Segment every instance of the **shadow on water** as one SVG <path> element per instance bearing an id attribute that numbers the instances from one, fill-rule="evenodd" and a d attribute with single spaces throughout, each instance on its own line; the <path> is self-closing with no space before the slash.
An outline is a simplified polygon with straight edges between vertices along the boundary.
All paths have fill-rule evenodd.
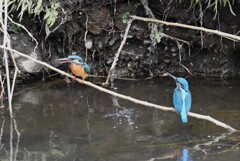
<path id="1" fill-rule="evenodd" d="M 21 135 L 19 144 L 17 144 L 16 132 L 13 133 L 13 150 L 12 155 L 15 155 L 12 160 L 25 161 L 30 161 L 35 160 L 46 161 L 61 160 L 59 161 L 98 160 L 144 160 L 148 161 L 161 160 L 175 160 L 182 161 L 205 160 L 209 161 L 222 160 L 239 160 L 240 154 L 239 146 L 240 138 L 238 133 L 230 134 L 224 129 L 206 121 L 190 118 L 188 125 L 182 125 L 179 115 L 169 112 L 165 112 L 132 103 L 101 92 L 87 86 L 75 83 L 66 84 L 65 82 L 53 82 L 29 86 L 19 86 L 17 90 L 22 92 L 16 96 L 15 95 L 13 104 L 17 125 Z M 232 82 L 226 85 L 217 81 L 216 82 L 210 81 L 200 84 L 195 80 L 190 81 L 193 98 L 193 104 L 192 111 L 199 113 L 210 115 L 240 130 L 240 111 L 239 107 L 240 101 L 240 88 L 239 84 Z M 171 80 L 166 79 L 162 80 L 142 81 L 135 82 L 117 81 L 113 90 L 127 95 L 154 103 L 167 106 L 172 106 L 172 95 L 175 85 Z M 9 125 L 8 110 L 1 110 L 0 160 L 11 160 L 11 144 L 9 144 L 11 131 Z"/>

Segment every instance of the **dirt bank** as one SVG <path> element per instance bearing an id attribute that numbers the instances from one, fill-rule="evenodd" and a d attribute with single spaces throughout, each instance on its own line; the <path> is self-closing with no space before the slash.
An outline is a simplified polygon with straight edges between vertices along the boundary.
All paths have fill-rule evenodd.
<path id="1" fill-rule="evenodd" d="M 56 23 L 47 31 L 43 19 L 43 14 L 36 18 L 25 13 L 21 22 L 33 35 L 39 43 L 36 54 L 32 53 L 35 44 L 24 30 L 15 30 L 11 32 L 13 48 L 25 53 L 32 55 L 36 58 L 50 63 L 54 65 L 53 61 L 57 58 L 66 56 L 72 54 L 78 54 L 85 59 L 90 66 L 92 74 L 103 76 L 107 75 L 113 61 L 113 58 L 121 42 L 126 26 L 122 20 L 122 16 L 128 12 L 132 15 L 136 15 L 145 17 L 149 17 L 146 13 L 146 6 L 144 7 L 140 1 L 130 1 L 126 0 L 112 1 L 104 0 L 82 1 L 73 0 L 69 1 L 59 1 L 60 5 L 64 12 L 59 11 L 58 17 Z M 240 57 L 239 52 L 240 48 L 240 44 L 212 34 L 179 28 L 157 25 L 158 32 L 166 34 L 169 37 L 162 37 L 159 43 L 153 44 L 151 38 L 152 29 L 150 25 L 144 22 L 138 21 L 134 21 L 129 32 L 127 43 L 124 47 L 120 56 L 114 75 L 119 77 L 142 78 L 157 76 L 167 71 L 181 75 L 189 74 L 189 71 L 197 76 L 214 77 L 231 77 L 240 75 Z M 220 7 L 217 17 L 214 19 L 215 13 L 210 9 L 206 9 L 206 4 L 198 5 L 194 8 L 190 8 L 190 4 L 185 2 L 180 3 L 172 2 L 165 0 L 159 1 L 149 0 L 147 5 L 157 19 L 180 23 L 205 27 L 211 29 L 215 29 L 234 34 L 240 30 L 240 12 L 236 9 L 240 7 L 240 3 L 236 2 L 233 8 L 236 16 L 232 15 L 228 7 Z M 20 78 L 29 79 L 33 77 L 39 79 L 43 77 L 48 78 L 52 72 L 22 58 L 16 58 L 22 72 Z M 48 35 L 49 31 L 54 31 Z"/>

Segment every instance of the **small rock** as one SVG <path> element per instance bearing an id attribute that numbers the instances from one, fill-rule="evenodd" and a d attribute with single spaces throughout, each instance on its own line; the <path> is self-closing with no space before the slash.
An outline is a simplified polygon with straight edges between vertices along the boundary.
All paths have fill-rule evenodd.
<path id="1" fill-rule="evenodd" d="M 128 38 L 133 38 L 133 36 L 128 34 L 127 37 Z M 120 35 L 122 39 L 124 37 L 124 33 L 122 33 Z"/>
<path id="2" fill-rule="evenodd" d="M 16 59 L 16 61 L 20 70 L 28 73 L 36 73 L 41 72 L 39 71 L 43 68 L 42 65 L 39 64 L 29 59 L 23 58 L 18 58 L 20 59 Z M 36 53 L 33 52 L 29 54 L 30 57 L 31 55 L 31 57 L 39 60 L 39 57 L 37 53 Z"/>
<path id="3" fill-rule="evenodd" d="M 177 53 L 172 53 L 172 56 L 175 57 L 177 56 Z"/>
<path id="4" fill-rule="evenodd" d="M 85 47 L 88 49 L 91 49 L 93 45 L 93 40 L 91 39 L 87 39 L 85 43 Z"/>
<path id="5" fill-rule="evenodd" d="M 130 28 L 133 30 L 138 31 L 144 31 L 144 29 L 136 25 L 134 25 Z"/>
<path id="6" fill-rule="evenodd" d="M 179 49 L 175 46 L 171 47 L 171 52 L 175 52 Z"/>
<path id="7" fill-rule="evenodd" d="M 109 41 L 109 45 L 112 46 L 119 38 L 120 37 L 116 36 L 114 37 Z"/>
<path id="8" fill-rule="evenodd" d="M 151 42 L 150 40 L 144 40 L 143 43 L 144 45 L 148 45 L 152 43 Z"/>
<path id="9" fill-rule="evenodd" d="M 107 36 L 105 36 L 104 40 L 104 44 L 107 44 L 111 38 L 108 34 Z"/>
<path id="10" fill-rule="evenodd" d="M 60 45 L 56 47 L 56 49 L 58 53 L 62 53 L 63 51 L 63 49 L 61 45 Z"/>
<path id="11" fill-rule="evenodd" d="M 103 43 L 100 39 L 98 42 L 98 45 L 99 49 L 103 49 Z"/>
<path id="12" fill-rule="evenodd" d="M 164 59 L 163 62 L 167 64 L 168 64 L 172 61 L 169 59 Z"/>
<path id="13" fill-rule="evenodd" d="M 71 54 L 72 55 L 77 55 L 77 51 L 73 50 Z"/>
<path id="14" fill-rule="evenodd" d="M 165 46 L 164 50 L 167 51 L 168 50 L 168 46 Z"/>
<path id="15" fill-rule="evenodd" d="M 148 51 L 152 51 L 153 49 L 150 45 L 147 49 Z"/>
<path id="16" fill-rule="evenodd" d="M 113 60 L 112 58 L 109 58 L 106 63 L 109 65 L 112 64 Z"/>
<path id="17" fill-rule="evenodd" d="M 13 34 L 12 33 L 10 37 L 14 37 L 14 39 L 11 39 L 12 46 L 14 49 L 27 54 L 29 56 L 40 61 L 42 60 L 42 55 L 39 48 L 36 48 L 34 52 L 34 49 L 36 44 L 35 43 L 29 36 L 29 35 L 25 33 L 21 33 L 20 35 Z M 40 64 L 32 60 L 21 56 L 15 53 L 14 56 L 15 59 L 18 67 L 21 72 L 25 74 L 30 73 L 40 73 L 43 68 L 44 67 Z"/>

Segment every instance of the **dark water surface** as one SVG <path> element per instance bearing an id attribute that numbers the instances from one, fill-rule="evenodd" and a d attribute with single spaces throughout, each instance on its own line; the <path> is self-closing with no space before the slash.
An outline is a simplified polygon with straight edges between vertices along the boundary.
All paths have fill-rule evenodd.
<path id="1" fill-rule="evenodd" d="M 126 101 L 101 92 L 87 86 L 75 83 L 67 84 L 61 81 L 34 85 L 17 86 L 17 91 L 21 92 L 14 97 L 13 105 L 18 129 L 21 134 L 20 140 L 18 144 L 15 129 L 12 142 L 10 140 L 9 115 L 7 110 L 2 110 L 0 122 L 1 129 L 0 142 L 0 160 L 35 161 L 129 161 L 153 161 L 164 160 L 174 161 L 178 160 L 189 161 L 203 160 L 210 161 L 240 161 L 240 137 L 239 133 L 230 134 L 224 129 L 206 121 L 190 118 L 188 125 L 182 125 L 179 115 L 169 112 L 165 112 Z M 240 130 L 240 85 L 239 80 L 229 82 L 221 81 L 206 81 L 190 80 L 190 86 L 193 97 L 193 101 L 192 112 L 209 115 L 226 123 Z M 168 79 L 162 80 L 140 81 L 116 81 L 114 90 L 120 93 L 150 102 L 166 106 L 172 106 L 172 93 L 175 87 L 174 82 Z M 13 150 L 11 150 L 11 142 Z"/>

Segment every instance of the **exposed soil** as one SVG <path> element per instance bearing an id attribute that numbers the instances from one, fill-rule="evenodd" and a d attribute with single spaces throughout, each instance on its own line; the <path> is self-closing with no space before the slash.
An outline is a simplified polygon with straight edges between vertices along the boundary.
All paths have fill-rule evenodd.
<path id="1" fill-rule="evenodd" d="M 188 42 L 189 44 L 163 37 L 160 42 L 153 47 L 150 39 L 151 29 L 147 23 L 135 20 L 133 23 L 129 32 L 128 38 L 118 61 L 114 75 L 118 77 L 141 78 L 151 77 L 160 75 L 166 71 L 180 75 L 190 74 L 187 69 L 196 76 L 215 77 L 231 77 L 240 75 L 240 57 L 239 53 L 240 49 L 240 43 L 235 42 L 212 34 L 191 30 L 174 27 L 162 26 L 158 25 L 158 29 L 162 28 L 162 32 L 168 35 Z M 38 40 L 39 44 L 35 57 L 39 59 L 55 65 L 53 62 L 56 58 L 63 57 L 72 54 L 77 54 L 84 58 L 91 67 L 91 73 L 95 75 L 106 76 L 113 61 L 114 56 L 120 45 L 126 26 L 122 20 L 122 15 L 127 12 L 133 15 L 148 17 L 145 10 L 140 1 L 121 0 L 117 1 L 102 0 L 82 1 L 77 0 L 65 1 L 59 1 L 62 7 L 66 11 L 65 20 L 62 25 L 45 39 L 46 34 L 42 15 L 35 18 L 25 14 L 22 23 L 34 36 Z M 215 29 L 234 34 L 240 30 L 240 12 L 236 9 L 240 7 L 240 2 L 235 2 L 233 10 L 237 16 L 232 15 L 228 7 L 220 7 L 218 16 L 214 19 L 214 12 L 210 9 L 205 10 L 207 4 L 202 4 L 203 16 L 201 22 L 199 6 L 191 9 L 188 2 L 177 3 L 166 0 L 159 1 L 153 0 L 148 0 L 148 6 L 154 14 L 155 18 L 172 22 L 201 26 L 212 29 Z M 13 48 L 28 54 L 33 54 L 34 43 L 22 29 L 19 33 L 11 33 Z M 28 75 L 27 79 L 38 76 L 48 78 L 51 71 L 45 72 L 48 70 L 34 64 L 30 67 L 26 67 L 22 65 L 26 60 L 17 57 L 17 61 L 23 74 L 19 77 L 26 78 L 22 76 Z M 63 14 L 59 14 L 57 21 L 49 30 L 53 30 L 62 20 Z M 85 42 L 85 33 L 86 35 L 86 45 Z M 86 55 L 86 47 L 88 48 Z M 31 62 L 26 63 L 31 65 Z M 59 66 L 63 69 L 65 67 Z"/>

